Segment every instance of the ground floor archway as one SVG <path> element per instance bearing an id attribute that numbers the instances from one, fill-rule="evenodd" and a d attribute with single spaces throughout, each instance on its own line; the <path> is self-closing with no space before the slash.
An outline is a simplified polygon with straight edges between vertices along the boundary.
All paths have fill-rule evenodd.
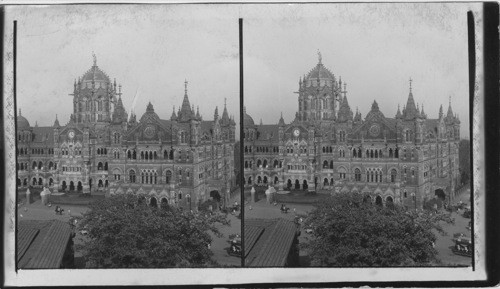
<path id="1" fill-rule="evenodd" d="M 150 206 L 153 207 L 157 207 L 158 205 L 158 203 L 156 197 L 151 197 L 150 202 Z"/>
<path id="2" fill-rule="evenodd" d="M 267 176 L 264 176 L 263 181 L 264 184 L 267 184 L 268 183 L 268 179 Z"/>
<path id="3" fill-rule="evenodd" d="M 98 186 L 99 188 L 103 187 L 103 181 L 101 178 L 98 182 Z"/>
<path id="4" fill-rule="evenodd" d="M 66 190 L 67 186 L 67 185 L 66 181 L 62 181 L 62 185 L 61 186 L 62 190 Z"/>
<path id="5" fill-rule="evenodd" d="M 435 192 L 435 196 L 436 196 L 440 199 L 444 201 L 446 199 L 446 195 L 444 191 L 442 190 L 444 189 L 438 188 L 440 189 L 436 189 Z"/>
<path id="6" fill-rule="evenodd" d="M 364 195 L 363 201 L 367 203 L 372 203 L 372 199 L 371 196 L 367 195 L 365 197 Z"/>
<path id="7" fill-rule="evenodd" d="M 292 183 L 291 179 L 288 179 L 287 182 L 287 189 L 291 189 L 292 187 Z"/>
<path id="8" fill-rule="evenodd" d="M 308 185 L 307 180 L 303 180 L 303 188 L 304 190 L 308 189 Z"/>
<path id="9" fill-rule="evenodd" d="M 214 190 L 213 189 L 210 193 L 210 197 L 214 199 L 215 201 L 220 202 L 221 198 L 221 196 L 219 192 L 220 191 Z"/>
<path id="10" fill-rule="evenodd" d="M 17 186 L 20 187 L 21 185 L 21 180 L 19 177 L 17 180 Z"/>
<path id="11" fill-rule="evenodd" d="M 297 178 L 295 181 L 295 189 L 300 189 L 300 182 Z"/>
<path id="12" fill-rule="evenodd" d="M 274 179 L 274 184 L 278 184 L 279 180 L 280 179 L 276 176 Z"/>
<path id="13" fill-rule="evenodd" d="M 383 206 L 383 202 L 381 197 L 379 196 L 378 195 L 375 199 L 375 204 L 379 206 Z"/>
<path id="14" fill-rule="evenodd" d="M 387 196 L 386 199 L 386 206 L 390 206 L 394 205 L 394 201 L 392 197 L 391 196 Z"/>
<path id="15" fill-rule="evenodd" d="M 75 186 L 73 181 L 70 181 L 69 189 L 70 191 L 74 191 L 75 190 Z"/>
<path id="16" fill-rule="evenodd" d="M 167 208 L 169 206 L 168 203 L 168 199 L 164 197 L 162 199 L 161 197 L 160 206 L 162 208 Z"/>
<path id="17" fill-rule="evenodd" d="M 80 181 L 78 181 L 77 186 L 77 191 L 82 191 L 83 189 L 82 182 Z"/>
<path id="18" fill-rule="evenodd" d="M 28 180 L 26 179 L 24 179 L 23 184 L 23 186 L 27 186 L 28 182 Z"/>

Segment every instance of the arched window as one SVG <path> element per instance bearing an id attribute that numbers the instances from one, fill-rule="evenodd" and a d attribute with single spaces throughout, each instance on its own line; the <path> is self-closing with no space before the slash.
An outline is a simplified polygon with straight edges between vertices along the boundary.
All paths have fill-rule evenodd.
<path id="1" fill-rule="evenodd" d="M 263 168 L 267 168 L 267 161 L 266 158 L 263 162 Z"/>
<path id="2" fill-rule="evenodd" d="M 163 157 L 164 159 L 168 159 L 168 151 L 166 150 L 164 150 Z"/>
<path id="3" fill-rule="evenodd" d="M 391 181 L 393 184 L 396 180 L 397 173 L 395 169 L 392 169 L 391 172 Z"/>
<path id="4" fill-rule="evenodd" d="M 356 149 L 353 149 L 352 154 L 352 155 L 354 158 L 357 157 L 357 153 Z"/>
<path id="5" fill-rule="evenodd" d="M 258 159 L 257 162 L 257 167 L 260 168 L 262 163 L 260 159 Z"/>
<path id="6" fill-rule="evenodd" d="M 356 168 L 354 172 L 355 176 L 355 181 L 361 181 L 361 173 L 360 169 Z"/>
<path id="7" fill-rule="evenodd" d="M 103 169 L 103 165 L 100 161 L 98 164 L 98 170 L 102 170 Z"/>
<path id="8" fill-rule="evenodd" d="M 323 168 L 328 168 L 328 162 L 326 159 L 323 163 Z"/>
<path id="9" fill-rule="evenodd" d="M 170 184 L 170 182 L 172 177 L 172 173 L 169 169 L 167 172 L 166 170 L 166 184 Z"/>
<path id="10" fill-rule="evenodd" d="M 399 158 L 399 148 L 396 148 L 395 151 L 395 155 L 394 156 L 395 158 Z"/>
<path id="11" fill-rule="evenodd" d="M 378 150 L 375 150 L 375 158 L 378 158 Z"/>
<path id="12" fill-rule="evenodd" d="M 136 151 L 134 150 L 132 154 L 132 158 L 135 159 L 136 159 Z"/>
<path id="13" fill-rule="evenodd" d="M 332 169 L 333 169 L 333 160 L 331 160 L 330 163 L 329 168 Z"/>
<path id="14" fill-rule="evenodd" d="M 108 171 L 106 170 L 108 170 L 108 164 L 106 161 L 104 165 L 104 170 Z"/>
<path id="15" fill-rule="evenodd" d="M 279 167 L 279 163 L 278 160 L 274 160 L 273 166 L 275 167 L 273 168 L 278 168 Z"/>
<path id="16" fill-rule="evenodd" d="M 341 167 L 339 170 L 339 178 L 341 179 L 345 179 L 346 177 L 346 172 L 345 168 Z"/>

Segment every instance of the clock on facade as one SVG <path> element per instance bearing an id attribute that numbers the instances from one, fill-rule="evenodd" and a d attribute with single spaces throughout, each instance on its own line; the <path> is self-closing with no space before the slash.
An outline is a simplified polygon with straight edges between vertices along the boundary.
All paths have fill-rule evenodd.
<path id="1" fill-rule="evenodd" d="M 380 126 L 376 124 L 374 124 L 370 127 L 369 132 L 372 137 L 375 137 L 379 135 L 380 131 Z"/>
<path id="2" fill-rule="evenodd" d="M 74 131 L 69 131 L 68 136 L 70 139 L 73 139 L 75 135 Z"/>
<path id="3" fill-rule="evenodd" d="M 152 138 L 155 134 L 155 126 L 151 125 L 150 125 L 146 127 L 144 131 L 144 135 L 148 138 Z"/>
<path id="4" fill-rule="evenodd" d="M 293 132 L 294 136 L 297 137 L 301 134 L 300 133 L 299 129 L 295 129 Z"/>
<path id="5" fill-rule="evenodd" d="M 148 125 L 144 131 L 144 135 L 148 138 L 151 138 L 155 135 L 156 129 L 153 125 Z"/>

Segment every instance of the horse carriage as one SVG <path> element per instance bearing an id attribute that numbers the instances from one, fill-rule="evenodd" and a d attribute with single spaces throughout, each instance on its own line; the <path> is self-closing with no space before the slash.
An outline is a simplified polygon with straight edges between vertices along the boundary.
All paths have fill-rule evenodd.
<path id="1" fill-rule="evenodd" d="M 468 257 L 472 257 L 472 252 L 473 254 L 472 247 L 472 242 L 470 238 L 466 237 L 459 237 L 455 239 L 455 245 L 452 249 L 452 252 L 455 254 Z"/>
<path id="2" fill-rule="evenodd" d="M 241 236 L 238 234 L 231 234 L 233 235 L 229 235 L 229 238 L 228 243 L 231 245 L 226 249 L 229 255 L 233 256 L 240 257 L 241 253 Z"/>

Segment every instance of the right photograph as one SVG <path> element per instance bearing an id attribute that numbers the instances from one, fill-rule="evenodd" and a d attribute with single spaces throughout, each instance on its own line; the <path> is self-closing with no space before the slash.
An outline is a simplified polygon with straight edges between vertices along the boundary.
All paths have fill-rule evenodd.
<path id="1" fill-rule="evenodd" d="M 249 267 L 473 267 L 474 249 L 472 210 L 469 107 L 469 63 L 467 15 L 468 5 L 461 3 L 403 3 L 373 4 L 247 5 L 243 21 L 244 95 L 243 135 L 244 235 L 244 263 Z"/>

